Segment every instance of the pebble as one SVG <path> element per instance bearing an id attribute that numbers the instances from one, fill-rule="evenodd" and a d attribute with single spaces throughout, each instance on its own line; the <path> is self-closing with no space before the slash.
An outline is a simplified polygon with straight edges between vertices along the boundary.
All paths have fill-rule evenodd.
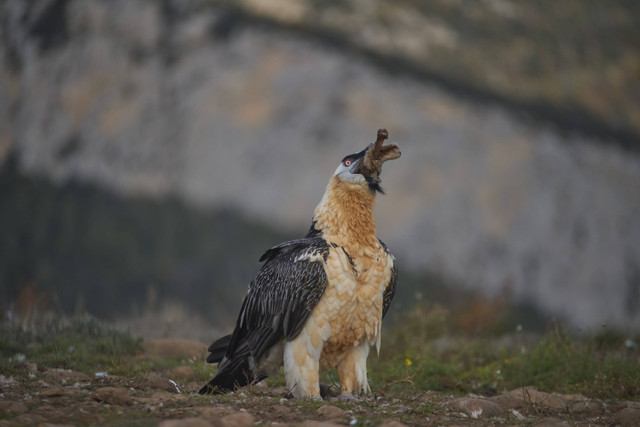
<path id="1" fill-rule="evenodd" d="M 127 389 L 122 388 L 110 387 L 105 387 L 97 389 L 93 396 L 95 400 L 106 403 L 114 405 L 132 405 L 133 403 L 132 399 Z"/>
<path id="2" fill-rule="evenodd" d="M 632 408 L 633 407 L 628 407 L 619 411 L 615 414 L 614 418 L 617 424 L 623 427 L 627 427 L 638 426 L 640 419 L 640 409 Z"/>
<path id="3" fill-rule="evenodd" d="M 527 403 L 538 404 L 557 409 L 566 409 L 566 405 L 563 399 L 555 395 L 548 393 L 539 391 L 531 387 L 526 387 L 524 388 L 519 388 L 512 391 L 508 394 L 520 399 Z"/>
<path id="4" fill-rule="evenodd" d="M 223 427 L 248 427 L 253 426 L 254 422 L 254 417 L 250 414 L 245 412 L 243 413 L 237 413 L 231 414 L 220 419 Z"/>
<path id="5" fill-rule="evenodd" d="M 40 392 L 40 397 L 46 398 L 63 396 L 62 395 L 64 394 L 64 390 L 61 388 L 54 388 L 50 389 L 47 389 Z"/>
<path id="6" fill-rule="evenodd" d="M 472 398 L 458 398 L 446 404 L 447 408 L 459 411 L 473 419 L 484 419 L 499 416 L 504 416 L 505 412 L 503 408 L 496 403 L 486 399 Z"/>
<path id="7" fill-rule="evenodd" d="M 211 427 L 212 424 L 207 420 L 201 418 L 191 417 L 190 418 L 174 419 L 162 421 L 158 426 L 161 427 Z"/>
<path id="8" fill-rule="evenodd" d="M 329 419 L 341 418 L 345 415 L 345 411 L 340 408 L 330 405 L 326 405 L 328 406 L 323 406 L 319 408 L 316 412 L 318 415 L 324 418 Z"/>

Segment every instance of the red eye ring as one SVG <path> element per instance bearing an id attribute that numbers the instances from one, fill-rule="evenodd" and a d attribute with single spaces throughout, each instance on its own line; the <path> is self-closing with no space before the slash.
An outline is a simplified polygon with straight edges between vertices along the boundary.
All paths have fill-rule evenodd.
<path id="1" fill-rule="evenodd" d="M 346 166 L 350 166 L 352 164 L 352 160 L 351 159 L 347 159 L 344 161 L 344 165 Z"/>

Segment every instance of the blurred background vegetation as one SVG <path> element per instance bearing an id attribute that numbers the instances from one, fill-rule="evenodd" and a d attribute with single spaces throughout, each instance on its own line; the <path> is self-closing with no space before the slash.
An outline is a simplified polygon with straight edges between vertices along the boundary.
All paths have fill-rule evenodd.
<path id="1" fill-rule="evenodd" d="M 363 68 L 344 70 L 345 79 L 367 88 L 368 75 L 361 69 L 382 73 L 407 93 L 422 85 L 438 88 L 463 107 L 452 107 L 435 94 L 437 106 L 424 106 L 433 122 L 422 122 L 436 130 L 450 122 L 448 147 L 473 138 L 492 140 L 494 135 L 479 126 L 458 134 L 470 117 L 459 111 L 484 111 L 494 108 L 516 114 L 514 129 L 506 129 L 510 143 L 523 138 L 535 148 L 586 146 L 585 152 L 570 152 L 571 163 L 621 157 L 637 173 L 640 144 L 640 3 L 632 1 L 410 1 L 200 1 L 124 2 L 117 18 L 109 18 L 112 3 L 53 0 L 34 2 L 6 1 L 0 8 L 3 29 L 0 120 L 0 296 L 4 318 L 28 329 L 50 316 L 91 314 L 142 335 L 176 335 L 208 340 L 230 328 L 263 251 L 284 240 L 300 236 L 306 229 L 297 221 L 271 221 L 277 200 L 268 197 L 285 186 L 275 177 L 293 163 L 312 174 L 330 175 L 323 167 L 344 155 L 344 146 L 360 149 L 363 144 L 325 145 L 317 163 L 308 162 L 308 157 L 267 159 L 269 148 L 239 146 L 245 134 L 235 132 L 222 112 L 238 107 L 242 128 L 258 141 L 275 127 L 293 130 L 277 137 L 279 144 L 293 152 L 293 141 L 307 137 L 298 123 L 286 119 L 308 108 L 304 131 L 314 130 L 312 141 L 370 137 L 386 110 L 363 111 L 372 121 L 359 124 L 372 132 L 361 134 L 356 114 L 342 114 L 346 123 L 334 128 L 331 120 L 316 122 L 313 99 L 295 99 L 287 114 L 273 115 L 260 102 L 268 67 L 241 81 L 192 89 L 210 66 L 212 74 L 254 71 L 250 57 L 258 50 L 280 59 L 278 48 L 271 54 L 274 33 L 286 41 L 302 39 Z M 421 364 L 428 357 L 461 358 L 459 366 L 468 367 L 458 342 L 445 343 L 443 336 L 493 337 L 525 327 L 526 333 L 543 332 L 553 315 L 524 293 L 515 298 L 510 280 L 496 280 L 490 292 L 476 285 L 473 270 L 460 267 L 467 283 L 437 266 L 440 261 L 409 262 L 398 256 L 401 268 L 400 288 L 390 314 L 386 348 L 402 348 L 402 356 L 387 356 L 408 373 L 444 381 L 450 374 L 435 365 Z M 120 64 L 76 94 L 60 76 L 73 73 L 73 82 L 84 82 L 86 61 L 73 55 L 80 51 L 100 65 L 105 55 L 92 31 L 114 38 L 132 65 L 154 63 L 142 71 Z M 495 387 L 495 370 L 514 385 L 510 367 L 520 362 L 517 343 L 497 355 L 489 340 L 470 344 L 487 350 L 481 369 L 490 364 L 491 371 L 471 373 L 478 385 L 464 391 Z M 395 177 L 392 193 L 402 186 L 409 195 L 402 209 L 430 221 L 413 202 L 432 189 L 431 168 L 414 168 L 412 181 Z M 638 246 L 624 240 L 625 295 L 631 319 L 640 303 L 640 267 L 632 255 Z M 181 55 L 200 43 L 223 52 L 194 73 L 175 77 L 184 67 Z M 252 158 L 252 181 L 242 181 L 249 168 L 238 166 L 238 175 L 217 174 L 211 158 L 223 158 L 229 153 Z M 219 198 L 214 189 L 234 180 L 243 184 L 242 191 L 268 194 L 248 209 L 224 192 Z M 143 98 L 147 89 L 154 95 L 148 104 L 107 102 L 113 94 L 105 90 L 118 73 L 134 77 L 117 88 L 124 100 Z M 606 162 L 603 174 L 610 173 L 615 186 L 636 195 L 640 184 Z M 590 221 L 564 223 L 581 251 Z M 638 234 L 637 203 L 615 195 L 611 205 L 631 205 L 629 227 Z M 348 100 L 328 104 L 326 115 L 338 122 Z M 196 140 L 210 148 L 183 154 L 183 138 Z M 411 125 L 389 117 L 401 137 L 412 140 Z M 398 253 L 428 257 L 397 236 Z M 565 352 L 583 354 L 605 344 L 591 340 Z M 307 84 L 307 80 L 275 81 L 276 92 Z M 535 271 L 542 262 L 530 254 L 517 268 Z M 479 252 L 496 254 L 499 265 L 503 245 L 479 245 Z M 211 175 L 188 175 L 197 163 L 210 163 Z M 480 141 L 464 153 L 471 163 L 480 158 Z M 508 212 L 515 195 L 505 203 L 488 198 L 491 207 Z M 187 96 L 206 99 L 192 110 L 180 103 Z M 608 250 L 595 234 L 594 258 Z M 520 153 L 498 148 L 508 165 Z M 580 277 L 571 276 L 557 286 L 571 285 L 580 290 Z M 247 28 L 259 35 L 250 42 L 237 34 Z M 378 95 L 372 90 L 357 106 L 369 106 Z M 58 71 L 52 82 L 44 83 L 50 63 Z M 311 199 L 318 200 L 301 177 L 298 185 Z M 158 8 L 160 17 L 149 26 L 144 18 Z M 440 179 L 448 191 L 456 191 L 454 180 Z M 303 58 L 322 75 L 323 63 Z M 52 118 L 58 108 L 71 111 L 62 119 Z M 174 79 L 184 83 L 184 93 L 169 85 Z M 545 340 L 528 357 L 545 353 Z M 203 110 L 220 117 L 211 126 Z M 462 384 L 433 384 L 434 388 L 452 389 Z M 545 178 L 549 172 L 539 167 L 532 174 Z M 611 150 L 590 154 L 593 145 Z M 197 123 L 180 120 L 193 113 Z M 559 199 L 565 199 L 565 189 L 558 185 Z M 225 91 L 238 90 L 240 101 Z M 253 40 L 256 50 L 242 50 Z M 614 344 L 623 349 L 623 334 Z M 510 182 L 509 175 L 499 177 L 500 183 Z M 129 133 L 127 119 L 137 124 Z M 558 333 L 547 340 L 564 340 Z M 418 138 L 415 147 L 428 147 Z M 624 393 L 637 396 L 637 388 Z"/>

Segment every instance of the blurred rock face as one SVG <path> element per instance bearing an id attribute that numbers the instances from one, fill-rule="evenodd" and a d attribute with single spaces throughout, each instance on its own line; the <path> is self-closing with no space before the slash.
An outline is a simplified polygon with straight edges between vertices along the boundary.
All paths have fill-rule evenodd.
<path id="1" fill-rule="evenodd" d="M 640 328 L 640 157 L 613 148 L 524 123 L 516 116 L 497 107 L 468 103 L 415 80 L 381 74 L 371 65 L 339 51 L 295 38 L 291 34 L 242 25 L 231 12 L 178 2 L 130 1 L 21 1 L 6 1 L 1 7 L 3 36 L 0 40 L 0 157 L 15 149 L 25 172 L 45 174 L 58 182 L 73 177 L 93 181 L 126 194 L 178 195 L 206 207 L 234 206 L 277 227 L 295 227 L 303 234 L 331 173 L 344 155 L 358 151 L 374 140 L 377 128 L 389 128 L 390 141 L 400 143 L 404 157 L 383 170 L 383 184 L 388 194 L 380 199 L 377 210 L 379 234 L 407 266 L 438 271 L 467 285 L 495 293 L 509 290 L 515 298 L 528 300 L 579 327 L 591 327 L 604 323 Z"/>

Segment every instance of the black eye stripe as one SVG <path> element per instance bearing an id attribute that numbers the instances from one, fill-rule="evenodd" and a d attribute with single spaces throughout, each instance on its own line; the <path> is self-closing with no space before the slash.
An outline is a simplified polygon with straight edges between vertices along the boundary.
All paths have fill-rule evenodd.
<path id="1" fill-rule="evenodd" d="M 365 153 L 366 153 L 366 149 L 358 153 L 351 154 L 346 156 L 342 159 L 342 163 L 349 159 L 353 162 L 363 157 L 364 157 Z"/>

